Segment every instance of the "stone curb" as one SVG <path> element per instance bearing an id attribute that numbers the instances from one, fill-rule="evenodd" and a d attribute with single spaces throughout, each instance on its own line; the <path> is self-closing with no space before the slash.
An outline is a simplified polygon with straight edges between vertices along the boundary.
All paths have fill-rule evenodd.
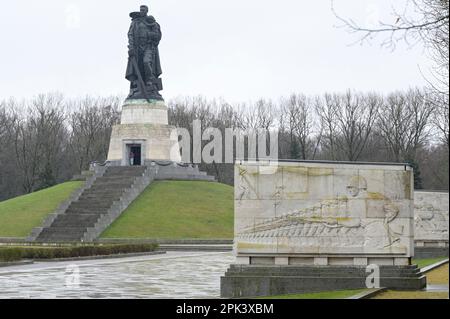
<path id="1" fill-rule="evenodd" d="M 425 274 L 430 271 L 435 269 L 447 263 L 449 263 L 449 259 L 448 258 L 431 265 L 430 265 L 420 269 L 421 270 L 421 274 Z"/>
<path id="2" fill-rule="evenodd" d="M 367 291 L 362 292 L 353 296 L 346 298 L 347 299 L 368 299 L 373 297 L 378 294 L 387 290 L 387 288 L 373 288 L 375 289 L 370 289 Z"/>
<path id="3" fill-rule="evenodd" d="M 17 266 L 33 264 L 35 262 L 32 260 L 26 260 L 26 261 L 8 262 L 0 262 L 0 268 L 3 267 Z"/>
<path id="4" fill-rule="evenodd" d="M 154 243 L 162 245 L 233 245 L 234 240 L 232 239 L 173 239 L 175 240 L 168 239 L 146 238 L 137 239 L 129 238 L 102 238 L 94 240 L 97 243 L 111 244 L 116 243 L 134 243 L 138 244 L 149 243 Z"/>
<path id="5" fill-rule="evenodd" d="M 0 243 L 7 244 L 20 244 L 27 243 L 26 238 L 24 237 L 0 237 Z"/>
<path id="6" fill-rule="evenodd" d="M 230 245 L 167 245 L 161 244 L 159 247 L 164 250 L 169 251 L 205 251 L 212 252 L 210 251 L 221 252 L 232 251 L 234 246 Z"/>
<path id="7" fill-rule="evenodd" d="M 136 253 L 113 254 L 111 255 L 105 255 L 87 256 L 79 257 L 65 258 L 43 259 L 37 259 L 33 261 L 37 263 L 40 262 L 54 262 L 75 261 L 89 260 L 110 259 L 118 258 L 137 257 L 144 256 L 161 255 L 166 253 L 166 251 L 158 251 L 160 250 L 152 252 Z"/>

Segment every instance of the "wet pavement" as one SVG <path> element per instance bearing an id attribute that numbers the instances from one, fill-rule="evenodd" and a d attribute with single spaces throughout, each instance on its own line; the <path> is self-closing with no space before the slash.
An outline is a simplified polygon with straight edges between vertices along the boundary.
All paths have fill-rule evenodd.
<path id="1" fill-rule="evenodd" d="M 0 298 L 153 298 L 219 298 L 220 292 L 220 278 L 235 259 L 231 252 L 220 253 L 210 252 L 168 252 L 168 254 L 125 258 L 59 262 L 38 262 L 33 264 L 0 268 Z"/>

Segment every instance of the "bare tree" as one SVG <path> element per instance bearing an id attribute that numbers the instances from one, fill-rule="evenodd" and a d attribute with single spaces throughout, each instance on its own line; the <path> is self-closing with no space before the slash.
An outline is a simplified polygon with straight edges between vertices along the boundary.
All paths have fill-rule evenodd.
<path id="1" fill-rule="evenodd" d="M 430 99 L 429 99 L 434 106 L 433 122 L 434 126 L 437 131 L 438 138 L 448 149 L 450 148 L 449 141 L 449 96 L 445 94 L 434 93 Z"/>
<path id="2" fill-rule="evenodd" d="M 99 98 L 88 97 L 71 103 L 73 108 L 77 109 L 70 115 L 69 122 L 71 131 L 70 138 L 70 147 L 74 156 L 77 161 L 77 169 L 80 171 L 88 168 L 89 163 L 93 161 L 105 161 L 108 153 L 110 139 L 112 126 L 118 123 L 120 115 L 118 110 L 120 101 L 119 97 Z"/>
<path id="3" fill-rule="evenodd" d="M 238 106 L 238 113 L 241 115 L 238 119 L 239 128 L 240 127 L 247 130 L 253 130 L 262 129 L 267 131 L 275 125 L 276 118 L 275 113 L 275 107 L 272 101 L 264 99 L 260 99 L 253 103 L 243 103 Z"/>
<path id="4" fill-rule="evenodd" d="M 418 154 L 417 161 L 421 168 L 421 174 L 423 182 L 423 186 L 425 189 L 436 190 L 448 190 L 449 178 L 449 168 L 448 161 L 449 151 L 446 146 L 441 144 L 442 145 L 428 145 L 420 149 L 420 151 Z"/>
<path id="5" fill-rule="evenodd" d="M 21 119 L 15 123 L 14 132 L 15 160 L 17 165 L 20 170 L 23 190 L 28 194 L 34 190 L 39 174 L 39 165 L 41 160 L 42 154 L 39 149 L 39 131 L 34 124 L 37 122 L 32 123 L 24 119 Z"/>
<path id="6" fill-rule="evenodd" d="M 449 17 L 449 4 L 448 0 L 406 0 L 404 8 L 400 11 L 397 9 L 393 8 L 391 13 L 392 21 L 379 21 L 379 26 L 373 27 L 362 26 L 356 22 L 351 18 L 344 18 L 336 12 L 334 4 L 335 1 L 331 1 L 332 5 L 332 10 L 338 20 L 342 22 L 341 27 L 345 27 L 352 33 L 360 34 L 358 42 L 372 41 L 377 34 L 386 34 L 387 36 L 381 44 L 394 48 L 397 42 L 402 40 L 408 43 L 413 43 L 419 40 L 428 43 L 434 39 L 437 31 L 441 31 L 448 27 Z"/>
<path id="7" fill-rule="evenodd" d="M 386 99 L 384 104 L 380 109 L 380 113 L 378 121 L 378 131 L 384 140 L 393 157 L 393 161 L 400 162 L 415 159 L 418 148 L 426 143 L 428 136 L 429 138 L 431 116 L 434 109 L 432 104 L 428 102 L 424 96 L 424 92 L 417 89 L 412 89 L 405 93 L 398 92 L 390 94 Z"/>
<path id="8" fill-rule="evenodd" d="M 359 35 L 357 42 L 364 43 L 373 40 L 378 36 L 384 36 L 381 45 L 395 50 L 397 42 L 401 41 L 409 45 L 421 42 L 429 53 L 429 57 L 433 61 L 434 65 L 431 70 L 431 76 L 425 76 L 432 90 L 448 96 L 449 88 L 449 0 L 406 0 L 403 10 L 393 9 L 391 13 L 391 21 L 379 21 L 379 26 L 371 27 L 361 25 L 350 18 L 344 18 L 337 13 L 334 8 L 334 1 L 332 0 L 332 10 L 337 18 L 342 24 L 339 26 L 345 28 L 351 33 Z"/>
<path id="9" fill-rule="evenodd" d="M 364 150 L 371 135 L 374 124 L 377 118 L 377 115 L 381 100 L 376 94 L 355 94 L 349 91 L 345 94 L 335 98 L 340 103 L 337 109 L 337 122 L 339 138 L 337 139 L 337 143 L 344 154 L 346 160 L 352 161 L 356 161 L 360 158 L 361 154 Z"/>
<path id="10" fill-rule="evenodd" d="M 66 143 L 67 132 L 65 124 L 65 116 L 63 108 L 63 97 L 59 94 L 47 94 L 45 95 L 40 95 L 33 99 L 27 108 L 27 116 L 16 121 L 13 129 L 14 135 L 15 162 L 20 170 L 22 178 L 22 186 L 25 192 L 29 193 L 38 188 L 46 187 L 56 184 L 62 157 Z"/>
<path id="11" fill-rule="evenodd" d="M 18 171 L 14 159 L 14 128 L 18 119 L 18 115 L 15 111 L 17 102 L 15 100 L 11 99 L 12 100 L 0 102 L 0 200 L 6 199 L 15 195 L 20 189 L 17 182 L 18 180 Z"/>
<path id="12" fill-rule="evenodd" d="M 321 144 L 322 150 L 329 154 L 324 156 L 330 159 L 335 160 L 339 159 L 339 151 L 337 143 L 338 135 L 338 122 L 337 115 L 338 117 L 339 100 L 339 96 L 326 93 L 323 97 L 317 96 L 315 99 L 315 107 L 316 113 L 318 117 L 320 125 L 320 130 L 322 133 Z"/>
<path id="13" fill-rule="evenodd" d="M 204 128 L 211 126 L 223 132 L 226 128 L 279 130 L 280 158 L 292 158 L 294 144 L 299 146 L 295 158 L 343 160 L 410 161 L 420 169 L 424 187 L 448 189 L 448 127 L 448 100 L 445 95 L 418 89 L 412 89 L 406 92 L 395 92 L 385 97 L 371 93 L 348 92 L 343 94 L 326 94 L 322 96 L 305 96 L 301 94 L 294 94 L 283 99 L 276 105 L 267 100 L 232 106 L 227 101 L 194 97 L 178 98 L 169 102 L 169 120 L 172 125 L 185 128 L 192 134 L 192 121 L 199 118 Z M 57 95 L 42 95 L 30 101 L 19 102 L 12 100 L 0 102 L 0 200 L 8 198 L 67 180 L 87 167 L 91 160 L 104 160 L 107 156 L 111 127 L 118 122 L 120 98 L 91 97 L 68 102 Z M 209 163 L 200 164 L 201 169 L 216 177 L 221 182 L 233 184 L 233 164 Z M 437 132 L 441 143 L 437 143 L 435 138 Z"/>
<path id="14" fill-rule="evenodd" d="M 317 148 L 313 140 L 314 126 L 314 116 L 312 104 L 309 98 L 301 94 L 293 94 L 287 99 L 281 99 L 281 120 L 283 127 L 287 132 L 289 138 L 290 150 L 290 158 L 295 159 L 305 159 L 314 158 Z"/>

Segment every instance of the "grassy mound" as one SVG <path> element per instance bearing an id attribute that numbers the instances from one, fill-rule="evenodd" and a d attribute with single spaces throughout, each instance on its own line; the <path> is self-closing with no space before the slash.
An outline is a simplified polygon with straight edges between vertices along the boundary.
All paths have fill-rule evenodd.
<path id="1" fill-rule="evenodd" d="M 194 181 L 158 181 L 151 184 L 101 236 L 103 238 L 148 238 L 171 239 L 188 239 L 233 238 L 233 222 L 234 218 L 233 187 L 218 183 Z"/>
<path id="2" fill-rule="evenodd" d="M 83 182 L 76 181 L 63 183 L 37 192 L 17 197 L 6 201 L 0 202 L 0 237 L 24 237 L 28 236 L 34 227 L 39 227 L 47 215 L 52 212 L 65 200 L 70 196 L 72 192 L 82 186 Z"/>

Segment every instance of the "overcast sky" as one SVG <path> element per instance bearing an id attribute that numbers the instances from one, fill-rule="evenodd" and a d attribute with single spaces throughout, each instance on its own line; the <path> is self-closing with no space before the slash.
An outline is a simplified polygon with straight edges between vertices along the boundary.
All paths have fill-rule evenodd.
<path id="1" fill-rule="evenodd" d="M 127 57 L 127 34 L 130 22 L 129 12 L 138 10 L 140 4 L 147 4 L 162 28 L 163 36 L 160 46 L 164 89 L 162 93 L 166 100 L 181 95 L 203 95 L 207 97 L 222 97 L 230 101 L 247 101 L 263 97 L 275 99 L 293 92 L 312 94 L 328 91 L 344 91 L 348 88 L 384 92 L 426 84 L 419 70 L 429 66 L 421 46 L 411 48 L 401 45 L 393 52 L 380 47 L 376 41 L 372 46 L 348 45 L 358 38 L 337 27 L 338 22 L 332 13 L 330 0 L 307 1 L 293 0 L 156 0 L 149 1 L 123 0 L 16 0 L 3 2 L 0 14 L 0 99 L 11 97 L 28 98 L 40 93 L 58 91 L 69 97 L 92 95 L 126 95 L 130 84 L 124 79 Z M 342 16 L 354 18 L 365 25 L 381 19 L 389 19 L 391 0 L 335 0 L 335 7 Z"/>

